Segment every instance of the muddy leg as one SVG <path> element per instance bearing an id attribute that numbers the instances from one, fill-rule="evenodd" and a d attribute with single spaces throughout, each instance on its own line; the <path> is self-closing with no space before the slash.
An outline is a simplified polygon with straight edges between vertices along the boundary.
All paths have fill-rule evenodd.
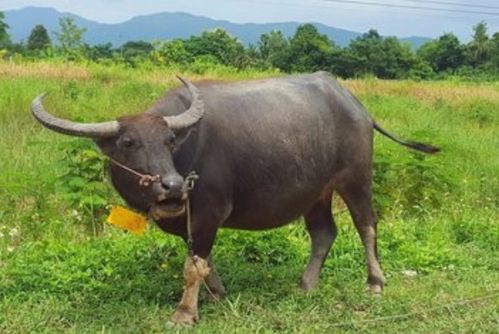
<path id="1" fill-rule="evenodd" d="M 331 194 L 324 199 L 318 202 L 305 216 L 305 223 L 311 239 L 311 254 L 306 268 L 301 279 L 300 286 L 303 290 L 307 291 L 315 287 L 319 279 L 321 269 L 326 257 L 337 234 L 337 229 L 331 211 Z"/>
<path id="2" fill-rule="evenodd" d="M 376 236 L 377 228 L 376 217 L 372 207 L 371 198 L 371 181 L 370 176 L 364 183 L 361 178 L 352 178 L 348 181 L 341 184 L 338 188 L 339 193 L 344 200 L 348 207 L 357 230 L 365 248 L 368 270 L 368 279 L 367 281 L 372 292 L 379 293 L 383 290 L 384 278 L 378 261 Z"/>
<path id="3" fill-rule="evenodd" d="M 193 215 L 191 221 L 192 239 L 191 250 L 189 255 L 186 260 L 184 267 L 184 289 L 182 298 L 172 318 L 173 323 L 185 325 L 192 325 L 199 320 L 198 311 L 198 299 L 200 287 L 205 279 L 216 288 L 217 283 L 223 287 L 216 273 L 211 272 L 211 264 L 210 255 L 215 239 L 219 224 L 227 217 L 230 207 L 221 204 L 204 201 L 205 202 L 191 202 Z M 187 241 L 187 227 L 183 238 Z M 213 210 L 213 207 L 218 207 L 220 210 Z M 213 200 L 219 197 L 213 196 Z"/>
<path id="4" fill-rule="evenodd" d="M 185 283 L 182 298 L 171 320 L 177 324 L 191 325 L 198 321 L 198 298 L 200 285 L 203 279 L 209 275 L 210 270 L 207 261 L 197 256 L 189 256 L 186 260 L 184 266 L 184 277 Z"/>

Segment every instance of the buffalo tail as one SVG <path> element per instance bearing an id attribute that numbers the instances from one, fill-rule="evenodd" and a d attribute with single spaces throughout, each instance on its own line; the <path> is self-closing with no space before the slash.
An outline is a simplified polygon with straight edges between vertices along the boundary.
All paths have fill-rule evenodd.
<path id="1" fill-rule="evenodd" d="M 373 125 L 375 130 L 376 130 L 385 136 L 398 143 L 404 146 L 426 153 L 431 154 L 435 154 L 441 151 L 440 150 L 440 149 L 434 146 L 418 142 L 410 141 L 406 141 L 399 138 L 388 132 L 377 124 L 377 123 L 373 121 Z"/>

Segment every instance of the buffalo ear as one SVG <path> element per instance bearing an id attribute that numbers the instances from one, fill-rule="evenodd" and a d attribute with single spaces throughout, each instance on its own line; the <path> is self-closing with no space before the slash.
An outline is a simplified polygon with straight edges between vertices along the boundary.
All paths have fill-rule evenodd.
<path id="1" fill-rule="evenodd" d="M 108 155 L 110 154 L 113 148 L 115 141 L 115 137 L 114 139 L 108 138 L 94 138 L 93 140 L 95 144 L 99 147 L 100 150 L 103 154 Z"/>
<path id="2" fill-rule="evenodd" d="M 175 136 L 175 150 L 176 150 L 182 146 L 192 133 L 196 132 L 197 130 L 195 126 L 191 126 L 189 127 L 175 130 L 174 132 Z"/>

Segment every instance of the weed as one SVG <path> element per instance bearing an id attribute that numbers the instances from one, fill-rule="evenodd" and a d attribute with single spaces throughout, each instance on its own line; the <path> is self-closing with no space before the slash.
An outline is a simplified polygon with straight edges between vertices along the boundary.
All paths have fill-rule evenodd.
<path id="1" fill-rule="evenodd" d="M 374 164 L 373 190 L 374 194 L 374 205 L 376 210 L 381 217 L 388 211 L 402 211 L 408 216 L 431 214 L 437 209 L 441 208 L 447 195 L 455 189 L 454 178 L 449 173 L 449 168 L 436 157 L 429 156 L 416 152 L 393 155 L 384 151 L 376 152 Z"/>
<path id="2" fill-rule="evenodd" d="M 63 157 L 58 162 L 59 166 L 64 172 L 58 179 L 56 183 L 58 191 L 63 199 L 67 201 L 76 210 L 73 216 L 76 219 L 90 225 L 95 234 L 102 230 L 102 223 L 104 214 L 106 214 L 106 208 L 112 195 L 112 191 L 106 178 L 105 161 L 105 157 L 95 149 L 94 145 L 89 141 L 76 139 L 66 143 L 61 148 L 64 153 Z"/>

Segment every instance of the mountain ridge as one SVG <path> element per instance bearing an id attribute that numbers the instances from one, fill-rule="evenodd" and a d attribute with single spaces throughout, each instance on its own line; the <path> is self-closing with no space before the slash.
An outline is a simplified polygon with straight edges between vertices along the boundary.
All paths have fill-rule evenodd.
<path id="1" fill-rule="evenodd" d="M 167 40 L 177 38 L 188 38 L 193 35 L 199 35 L 203 31 L 218 28 L 223 28 L 246 44 L 256 44 L 261 34 L 280 29 L 286 37 L 292 36 L 298 26 L 305 22 L 241 23 L 234 23 L 227 20 L 218 20 L 182 12 L 162 12 L 136 16 L 128 20 L 116 23 L 100 23 L 69 12 L 62 12 L 50 7 L 35 7 L 31 6 L 18 9 L 4 11 L 7 23 L 10 27 L 9 32 L 14 42 L 26 41 L 33 27 L 37 24 L 43 24 L 53 37 L 53 32 L 58 30 L 58 24 L 59 18 L 66 16 L 72 17 L 77 25 L 87 29 L 84 40 L 91 45 L 110 42 L 116 47 L 121 45 L 130 40 L 143 40 L 147 41 L 160 40 Z M 321 23 L 310 22 L 316 26 L 321 33 L 325 34 L 339 46 L 346 46 L 349 42 L 363 33 L 329 26 Z M 414 36 L 398 39 L 411 44 L 414 49 L 431 39 L 430 38 Z"/>

